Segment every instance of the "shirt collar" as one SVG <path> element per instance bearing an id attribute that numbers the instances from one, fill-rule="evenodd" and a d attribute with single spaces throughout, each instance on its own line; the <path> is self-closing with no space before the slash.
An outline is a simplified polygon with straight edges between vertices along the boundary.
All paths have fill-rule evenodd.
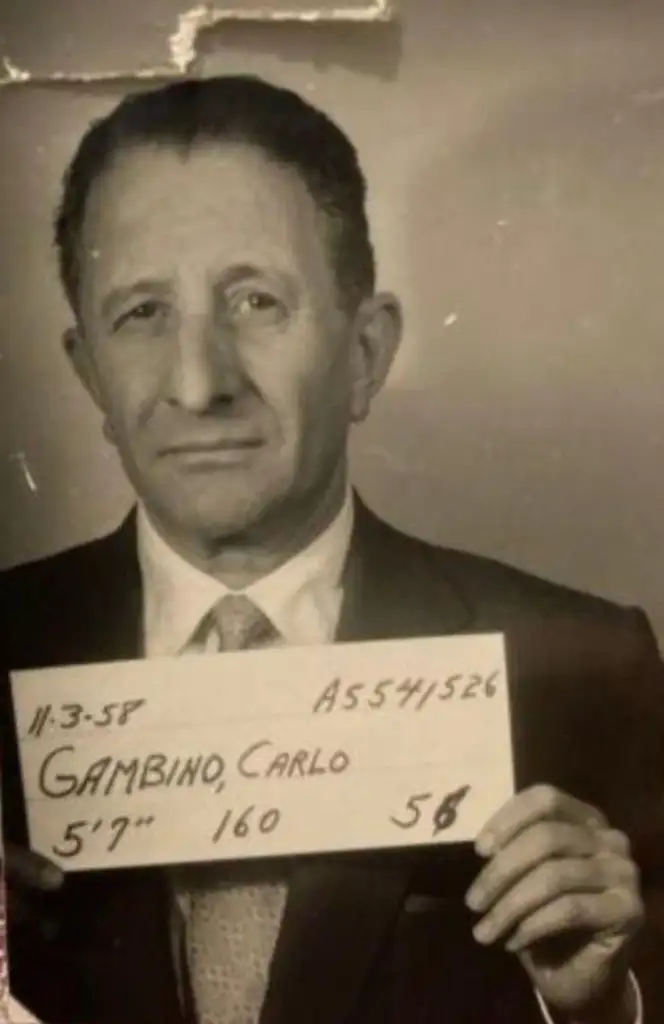
<path id="1" fill-rule="evenodd" d="M 353 527 L 354 513 L 352 495 L 349 487 L 342 509 L 334 520 L 309 546 L 272 572 L 241 591 L 268 616 L 285 641 L 292 645 L 330 642 L 334 637 L 341 601 L 341 582 Z M 193 566 L 169 546 L 153 526 L 144 508 L 139 506 L 137 519 L 139 564 L 143 581 L 145 645 L 147 656 L 178 654 L 185 648 L 202 619 L 229 589 L 223 582 Z"/>

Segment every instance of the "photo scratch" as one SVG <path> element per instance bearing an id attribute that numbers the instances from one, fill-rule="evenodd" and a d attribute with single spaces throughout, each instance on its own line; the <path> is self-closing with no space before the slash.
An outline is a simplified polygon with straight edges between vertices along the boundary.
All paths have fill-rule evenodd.
<path id="1" fill-rule="evenodd" d="M 10 454 L 10 459 L 14 460 L 19 466 L 24 479 L 26 482 L 28 487 L 33 493 L 37 493 L 38 487 L 36 481 L 30 469 L 26 456 L 24 452 L 18 452 Z"/>

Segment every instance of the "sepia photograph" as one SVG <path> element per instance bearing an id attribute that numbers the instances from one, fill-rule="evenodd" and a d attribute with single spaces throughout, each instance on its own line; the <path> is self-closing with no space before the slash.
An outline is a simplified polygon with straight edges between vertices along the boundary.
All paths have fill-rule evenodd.
<path id="1" fill-rule="evenodd" d="M 0 433 L 0 704 L 3 898 L 0 907 L 0 989 L 11 1024 L 655 1024 L 664 1020 L 664 575 L 661 466 L 664 455 L 664 308 L 659 273 L 664 261 L 664 10 L 658 0 L 413 0 L 180 6 L 175 0 L 119 1 L 104 12 L 79 0 L 0 0 L 1 256 Z"/>

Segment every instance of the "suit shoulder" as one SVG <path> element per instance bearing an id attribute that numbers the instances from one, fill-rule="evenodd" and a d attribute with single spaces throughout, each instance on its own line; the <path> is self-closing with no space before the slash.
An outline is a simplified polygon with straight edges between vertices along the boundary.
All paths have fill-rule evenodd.
<path id="1" fill-rule="evenodd" d="M 624 610 L 620 605 L 599 595 L 583 591 L 514 566 L 502 563 L 489 557 L 448 549 L 439 549 L 440 564 L 448 567 L 468 581 L 483 587 L 492 586 L 503 593 L 510 592 L 516 599 L 533 601 L 537 604 L 581 612 L 585 611 L 609 615 Z"/>
<path id="2" fill-rule="evenodd" d="M 437 545 L 397 530 L 404 554 L 428 565 L 431 573 L 450 583 L 475 607 L 495 606 L 506 611 L 528 610 L 539 615 L 588 616 L 607 619 L 624 617 L 629 611 L 624 606 L 600 596 L 578 590 L 492 558 L 474 553 Z"/>
<path id="3" fill-rule="evenodd" d="M 33 605 L 65 601 L 87 581 L 101 571 L 112 556 L 113 539 L 116 535 L 113 534 L 68 548 L 43 558 L 14 566 L 0 572 L 0 604 L 4 614 Z"/>

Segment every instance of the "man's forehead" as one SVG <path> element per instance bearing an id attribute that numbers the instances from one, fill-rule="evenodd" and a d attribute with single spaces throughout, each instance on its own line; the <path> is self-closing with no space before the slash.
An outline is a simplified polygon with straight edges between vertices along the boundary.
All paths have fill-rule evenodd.
<path id="1" fill-rule="evenodd" d="M 84 277 L 94 265 L 95 292 L 123 287 L 145 277 L 168 281 L 185 277 L 211 280 L 240 265 L 287 276 L 326 277 L 331 272 L 327 221 L 294 170 L 274 164 L 256 147 L 241 143 L 208 142 L 186 148 L 166 145 L 142 144 L 120 151 L 92 189 L 82 231 Z"/>
<path id="2" fill-rule="evenodd" d="M 154 243 L 223 245 L 247 247 L 248 243 L 270 242 L 299 249 L 310 245 L 313 236 L 320 240 L 327 236 L 327 219 L 313 199 L 296 171 L 273 162 L 256 147 L 246 143 L 198 143 L 189 148 L 141 143 L 119 152 L 91 187 L 82 228 L 84 248 L 100 250 L 128 238 L 141 238 L 141 245 L 153 237 Z"/>
<path id="3" fill-rule="evenodd" d="M 263 150 L 253 143 L 209 140 L 203 139 L 185 147 L 176 143 L 141 141 L 122 147 L 112 156 L 91 186 L 88 201 L 88 208 L 107 208 L 113 203 L 127 207 L 134 196 L 140 195 L 142 201 L 159 200 L 162 196 L 176 194 L 180 203 L 218 206 L 223 203 L 259 201 L 279 191 L 279 202 L 270 203 L 276 208 L 283 202 L 285 194 L 291 193 L 301 202 L 303 192 L 309 194 L 306 184 L 298 172 L 275 161 Z"/>

